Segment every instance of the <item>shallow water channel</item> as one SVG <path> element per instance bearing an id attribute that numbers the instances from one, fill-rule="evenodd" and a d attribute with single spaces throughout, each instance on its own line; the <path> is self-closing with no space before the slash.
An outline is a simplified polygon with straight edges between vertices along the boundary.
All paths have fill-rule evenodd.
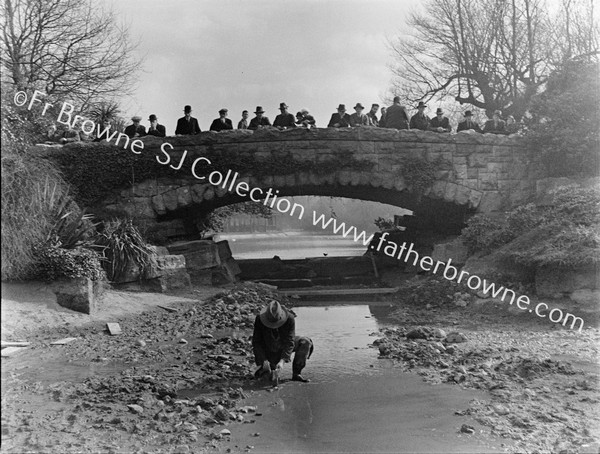
<path id="1" fill-rule="evenodd" d="M 471 399 L 488 399 L 485 393 L 462 389 L 457 386 L 427 384 L 416 374 L 401 373 L 389 360 L 378 359 L 378 350 L 369 346 L 377 337 L 373 334 L 386 325 L 386 316 L 390 310 L 388 306 L 360 304 L 332 305 L 330 301 L 328 306 L 294 307 L 297 334 L 311 337 L 315 345 L 315 350 L 302 374 L 312 381 L 306 384 L 291 381 L 291 365 L 285 365 L 282 384 L 276 389 L 269 385 L 252 393 L 246 405 L 258 405 L 259 417 L 249 413 L 247 419 L 256 421 L 233 428 L 230 446 L 235 453 L 253 445 L 251 452 L 291 453 L 296 452 L 462 452 L 504 452 L 501 446 L 502 440 L 489 438 L 487 429 L 468 417 L 454 415 L 454 411 L 467 409 Z M 465 422 L 484 432 L 467 436 L 458 431 Z"/>

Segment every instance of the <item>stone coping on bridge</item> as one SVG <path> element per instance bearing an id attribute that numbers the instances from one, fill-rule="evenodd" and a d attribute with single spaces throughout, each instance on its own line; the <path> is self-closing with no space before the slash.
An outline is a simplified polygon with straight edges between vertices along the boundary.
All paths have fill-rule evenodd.
<path id="1" fill-rule="evenodd" d="M 297 128 L 282 130 L 272 127 L 263 128 L 255 131 L 249 130 L 233 130 L 217 132 L 211 131 L 206 131 L 196 135 L 158 137 L 152 136 L 145 136 L 141 138 L 144 142 L 168 142 L 175 146 L 220 144 L 286 141 L 323 140 L 336 141 L 414 142 L 467 144 L 512 145 L 521 146 L 521 136 L 516 134 L 510 135 L 484 134 L 473 132 L 447 133 L 437 133 L 429 131 L 414 130 L 400 130 L 366 126 L 351 128 Z"/>

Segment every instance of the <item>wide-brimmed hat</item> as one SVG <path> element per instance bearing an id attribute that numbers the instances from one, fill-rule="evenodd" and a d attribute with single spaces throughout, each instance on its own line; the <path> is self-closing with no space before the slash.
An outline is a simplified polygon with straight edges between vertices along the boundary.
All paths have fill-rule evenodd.
<path id="1" fill-rule="evenodd" d="M 357 109 L 364 109 L 364 107 L 361 103 L 357 103 L 354 107 L 355 111 Z"/>
<path id="2" fill-rule="evenodd" d="M 474 115 L 472 113 L 472 111 L 468 110 L 466 112 L 465 110 L 464 116 L 466 117 Z"/>
<path id="3" fill-rule="evenodd" d="M 286 103 L 282 102 L 281 104 L 280 102 L 280 106 L 279 109 L 287 109 L 289 107 Z"/>
<path id="4" fill-rule="evenodd" d="M 153 121 L 157 120 L 157 116 L 155 114 L 151 114 L 149 117 L 148 121 L 152 122 Z"/>
<path id="5" fill-rule="evenodd" d="M 422 108 L 426 108 L 427 107 L 425 103 L 423 101 L 419 101 L 418 106 L 417 104 L 417 108 L 424 107 Z"/>
<path id="6" fill-rule="evenodd" d="M 224 108 L 221 109 L 217 112 L 222 113 L 228 113 L 228 109 Z"/>
<path id="7" fill-rule="evenodd" d="M 262 309 L 259 315 L 261 322 L 267 327 L 272 329 L 276 329 L 280 327 L 287 321 L 288 315 L 286 310 L 276 301 L 272 300 Z"/>
<path id="8" fill-rule="evenodd" d="M 339 112 L 340 110 L 345 111 L 346 109 L 345 104 L 340 104 L 337 109 Z"/>
<path id="9" fill-rule="evenodd" d="M 253 113 L 263 113 L 265 112 L 262 107 L 263 106 L 257 106 L 255 112 Z"/>
<path id="10" fill-rule="evenodd" d="M 441 108 L 437 108 L 436 110 L 436 114 L 443 114 L 443 109 Z"/>
<path id="11" fill-rule="evenodd" d="M 190 105 L 186 105 L 184 108 L 184 113 L 187 113 L 192 111 L 192 109 Z"/>
<path id="12" fill-rule="evenodd" d="M 131 118 L 131 121 L 135 122 L 139 122 L 143 119 L 141 117 L 136 115 Z"/>

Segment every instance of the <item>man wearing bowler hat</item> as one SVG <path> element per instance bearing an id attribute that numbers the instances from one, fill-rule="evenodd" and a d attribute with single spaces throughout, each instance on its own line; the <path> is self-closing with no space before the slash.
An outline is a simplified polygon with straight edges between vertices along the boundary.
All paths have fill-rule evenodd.
<path id="1" fill-rule="evenodd" d="M 188 104 L 184 108 L 184 117 L 178 119 L 175 135 L 193 135 L 197 134 L 201 132 L 197 119 L 191 116 L 192 108 Z"/>
<path id="2" fill-rule="evenodd" d="M 437 108 L 436 112 L 436 116 L 430 120 L 429 130 L 434 132 L 443 133 L 447 133 L 451 132 L 451 127 L 448 118 L 444 116 L 442 108 Z"/>
<path id="3" fill-rule="evenodd" d="M 357 103 L 355 107 L 355 113 L 350 115 L 350 125 L 353 127 L 365 126 L 369 126 L 369 117 L 363 113 L 365 107 L 361 103 Z"/>
<path id="4" fill-rule="evenodd" d="M 291 361 L 291 354 L 295 352 L 292 367 L 293 372 L 292 381 L 308 382 L 308 380 L 302 377 L 301 372 L 314 349 L 311 338 L 295 336 L 295 319 L 293 314 L 275 300 L 271 300 L 264 306 L 255 320 L 252 341 L 255 363 L 259 368 L 255 373 L 256 378 L 273 372 L 280 373 L 284 363 Z"/>
<path id="5" fill-rule="evenodd" d="M 472 111 L 468 110 L 464 113 L 465 120 L 459 123 L 457 127 L 457 132 L 471 130 L 481 133 L 482 132 L 480 127 L 473 119 Z"/>
<path id="6" fill-rule="evenodd" d="M 277 115 L 273 124 L 276 128 L 282 129 L 295 128 L 296 126 L 295 119 L 292 113 L 288 113 L 288 107 L 286 103 L 280 103 L 280 108 L 281 114 Z"/>
<path id="7" fill-rule="evenodd" d="M 427 107 L 424 102 L 420 101 L 417 107 L 417 113 L 411 117 L 410 122 L 410 129 L 428 130 L 429 126 L 429 118 L 424 112 Z"/>
<path id="8" fill-rule="evenodd" d="M 227 118 L 228 110 L 229 109 L 223 108 L 219 112 L 219 118 L 215 119 L 212 123 L 210 127 L 210 131 L 215 131 L 217 132 L 225 130 L 233 130 L 233 125 L 231 120 Z"/>
<path id="9" fill-rule="evenodd" d="M 333 127 L 337 128 L 342 127 L 350 127 L 350 116 L 346 115 L 346 111 L 345 104 L 340 104 L 337 109 L 337 113 L 332 114 L 328 127 Z"/>
<path id="10" fill-rule="evenodd" d="M 152 135 L 158 137 L 165 137 L 166 135 L 166 130 L 165 126 L 158 124 L 157 117 L 155 114 L 151 114 L 149 117 L 148 121 L 150 122 L 150 126 L 148 130 L 148 135 Z"/>
<path id="11" fill-rule="evenodd" d="M 256 116 L 250 122 L 248 129 L 252 130 L 256 130 L 263 127 L 271 126 L 270 120 L 265 116 L 263 115 L 265 112 L 261 106 L 257 106 L 256 111 L 254 112 Z"/>
<path id="12" fill-rule="evenodd" d="M 144 126 L 140 125 L 140 121 L 143 119 L 139 116 L 135 116 L 131 118 L 133 124 L 125 128 L 124 132 L 128 137 L 132 138 L 141 137 L 146 135 L 146 131 Z"/>

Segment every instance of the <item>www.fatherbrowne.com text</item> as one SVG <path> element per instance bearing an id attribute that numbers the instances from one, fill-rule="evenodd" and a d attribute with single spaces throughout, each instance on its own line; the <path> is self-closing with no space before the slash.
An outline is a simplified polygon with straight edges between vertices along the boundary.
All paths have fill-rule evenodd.
<path id="1" fill-rule="evenodd" d="M 386 231 L 380 235 L 377 245 L 371 245 L 374 235 L 367 236 L 365 231 L 360 232 L 353 226 L 347 226 L 344 222 L 338 223 L 337 219 L 312 211 L 312 222 L 314 226 L 319 226 L 324 230 L 331 228 L 334 234 L 340 234 L 379 252 L 383 247 L 383 254 L 399 260 L 403 257 L 405 263 L 412 259 L 412 264 L 435 275 L 439 271 L 443 277 L 449 281 L 465 284 L 473 291 L 479 291 L 494 298 L 500 298 L 503 303 L 509 297 L 509 305 L 516 303 L 518 309 L 532 313 L 542 318 L 547 318 L 554 323 L 570 324 L 569 328 L 581 332 L 584 325 L 583 319 L 557 308 L 548 311 L 549 307 L 546 303 L 541 302 L 532 307 L 528 295 L 518 295 L 514 290 L 500 286 L 451 265 L 452 260 L 435 262 L 430 256 L 420 256 L 414 249 L 414 243 L 400 245 L 386 239 L 389 235 Z M 192 176 L 201 181 L 206 181 L 229 192 L 262 204 L 281 213 L 304 219 L 305 207 L 278 195 L 279 191 L 272 188 L 250 187 L 249 181 L 230 169 L 224 174 L 216 169 L 207 175 L 199 175 L 201 165 L 211 166 L 211 161 L 205 157 L 197 157 L 191 164 L 190 169 Z M 91 120 L 79 115 L 75 115 L 75 106 L 63 101 L 56 122 L 73 127 L 79 125 L 85 134 L 95 134 L 116 145 L 123 143 L 122 148 L 131 150 L 135 154 L 141 154 L 144 149 L 144 142 L 139 139 L 131 140 L 126 134 L 114 131 L 110 134 L 110 127 L 101 130 L 100 126 Z M 160 148 L 160 154 L 155 157 L 158 164 L 167 165 L 175 170 L 180 170 L 186 161 L 188 150 L 184 151 L 178 163 L 171 163 L 171 156 L 167 151 L 175 149 L 169 142 L 163 142 Z M 18 107 L 27 104 L 28 94 L 20 90 L 14 97 L 14 102 Z M 31 110 L 36 103 L 42 103 L 40 97 L 45 95 L 36 89 L 26 109 Z M 41 113 L 42 117 L 52 105 L 46 102 Z"/>

